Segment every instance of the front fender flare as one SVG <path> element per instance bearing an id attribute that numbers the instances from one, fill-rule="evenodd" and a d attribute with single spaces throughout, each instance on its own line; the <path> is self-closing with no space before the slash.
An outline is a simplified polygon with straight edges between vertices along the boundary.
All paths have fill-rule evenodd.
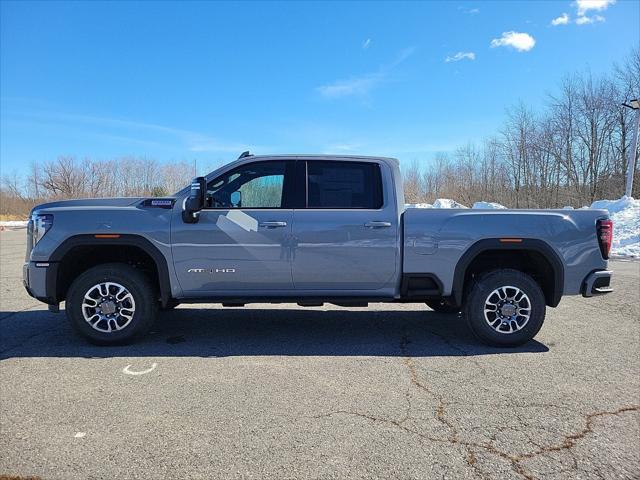
<path id="1" fill-rule="evenodd" d="M 171 288 L 167 261 L 165 257 L 151 241 L 139 235 L 131 234 L 122 234 L 115 238 L 98 238 L 93 234 L 82 234 L 69 237 L 58 246 L 51 255 L 50 260 L 52 268 L 48 268 L 46 281 L 47 289 L 47 296 L 53 299 L 57 300 L 57 295 L 56 288 L 58 269 L 57 267 L 68 252 L 72 249 L 79 246 L 88 246 L 110 245 L 131 246 L 139 248 L 151 257 L 155 263 L 159 278 L 158 279 L 160 294 L 160 298 L 162 306 L 166 306 L 171 296 Z"/>

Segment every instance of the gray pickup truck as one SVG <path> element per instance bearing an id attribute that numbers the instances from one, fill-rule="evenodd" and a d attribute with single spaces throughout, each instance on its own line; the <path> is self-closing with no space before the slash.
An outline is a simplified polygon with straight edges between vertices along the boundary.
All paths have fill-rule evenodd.
<path id="1" fill-rule="evenodd" d="M 302 306 L 321 306 L 324 302 L 344 306 L 366 306 L 370 302 L 420 302 L 441 313 L 463 316 L 477 339 L 494 346 L 517 346 L 534 338 L 544 322 L 546 306 L 556 307 L 563 295 L 592 296 L 611 292 L 607 260 L 612 240 L 612 224 L 605 210 L 490 210 L 405 208 L 399 162 L 391 158 L 330 156 L 253 156 L 246 152 L 235 161 L 194 182 L 171 198 L 81 199 L 48 203 L 34 207 L 29 221 L 24 283 L 29 294 L 58 311 L 61 301 L 74 328 L 91 342 L 105 344 L 125 343 L 147 332 L 160 309 L 171 309 L 181 303 L 217 303 L 235 307 L 254 302 L 280 303 L 292 302 Z"/>

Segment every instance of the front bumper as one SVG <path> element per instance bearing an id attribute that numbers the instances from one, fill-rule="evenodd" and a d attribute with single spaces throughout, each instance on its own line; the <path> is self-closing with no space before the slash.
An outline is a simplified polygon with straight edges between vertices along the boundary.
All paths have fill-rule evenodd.
<path id="1" fill-rule="evenodd" d="M 583 282 L 582 289 L 582 293 L 583 297 L 589 297 L 611 293 L 613 290 L 610 285 L 613 271 L 596 271 L 589 274 Z"/>
<path id="2" fill-rule="evenodd" d="M 25 262 L 23 265 L 23 284 L 28 294 L 38 300 L 48 304 L 57 304 L 55 298 L 55 286 L 51 279 L 52 268 L 56 268 L 54 264 L 47 262 Z"/>

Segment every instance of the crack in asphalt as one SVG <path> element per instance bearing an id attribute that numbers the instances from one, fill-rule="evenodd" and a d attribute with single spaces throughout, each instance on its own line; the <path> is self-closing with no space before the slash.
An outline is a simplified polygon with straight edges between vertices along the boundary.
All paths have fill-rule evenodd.
<path id="1" fill-rule="evenodd" d="M 403 356 L 403 363 L 407 368 L 412 385 L 437 401 L 434 419 L 449 429 L 450 434 L 445 437 L 434 436 L 428 435 L 414 428 L 408 427 L 405 423 L 410 419 L 411 403 L 409 396 L 405 394 L 409 405 L 407 410 L 401 420 L 390 419 L 356 411 L 344 410 L 338 410 L 311 417 L 315 419 L 330 417 L 336 415 L 350 415 L 365 419 L 375 423 L 388 425 L 418 437 L 429 442 L 462 447 L 466 450 L 465 462 L 478 475 L 483 479 L 490 478 L 490 474 L 482 470 L 478 464 L 476 450 L 482 450 L 509 462 L 511 469 L 526 480 L 537 480 L 536 476 L 528 471 L 522 463 L 539 456 L 545 456 L 557 452 L 567 452 L 572 458 L 572 469 L 562 470 L 574 472 L 578 471 L 578 461 L 572 449 L 576 446 L 578 442 L 594 432 L 594 423 L 596 419 L 607 416 L 617 416 L 627 413 L 640 411 L 640 405 L 633 405 L 623 406 L 613 410 L 605 410 L 593 412 L 584 416 L 585 426 L 579 431 L 565 435 L 559 442 L 545 445 L 539 445 L 532 441 L 531 444 L 536 445 L 536 450 L 518 455 L 511 454 L 500 449 L 495 446 L 498 434 L 510 428 L 502 425 L 490 438 L 488 442 L 482 443 L 464 440 L 460 438 L 460 432 L 457 426 L 447 418 L 446 407 L 454 403 L 447 402 L 443 395 L 435 391 L 419 377 L 415 363 L 408 351 L 409 338 L 404 334 L 400 343 L 400 349 Z"/>
<path id="2" fill-rule="evenodd" d="M 403 356 L 403 362 L 409 371 L 411 383 L 419 389 L 425 392 L 432 397 L 437 400 L 436 412 L 435 419 L 452 431 L 452 441 L 456 441 L 458 437 L 458 433 L 457 429 L 446 417 L 446 404 L 444 396 L 434 391 L 426 384 L 421 382 L 413 359 L 409 356 L 407 346 L 410 341 L 406 335 L 404 335 L 400 343 L 400 349 Z"/>
<path id="3" fill-rule="evenodd" d="M 438 337 L 442 342 L 452 350 L 462 354 L 462 356 L 456 360 L 463 361 L 469 361 L 479 368 L 484 372 L 484 369 L 480 362 L 474 358 L 472 353 L 462 348 L 454 343 L 454 340 L 442 334 L 437 332 L 430 329 L 424 329 L 428 332 L 434 336 Z M 403 341 L 406 337 L 406 333 L 403 339 Z M 401 350 L 402 348 L 402 340 L 401 342 Z"/>

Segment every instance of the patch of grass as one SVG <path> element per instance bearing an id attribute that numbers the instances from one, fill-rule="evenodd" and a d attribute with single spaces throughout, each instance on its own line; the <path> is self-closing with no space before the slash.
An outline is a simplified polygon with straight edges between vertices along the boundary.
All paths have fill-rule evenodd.
<path id="1" fill-rule="evenodd" d="M 41 477 L 35 476 L 28 476 L 12 475 L 0 474 L 0 480 L 42 480 Z"/>
<path id="2" fill-rule="evenodd" d="M 19 221 L 28 220 L 27 216 L 12 214 L 0 214 L 0 221 Z M 3 480 L 1 476 L 0 475 L 0 480 Z"/>

